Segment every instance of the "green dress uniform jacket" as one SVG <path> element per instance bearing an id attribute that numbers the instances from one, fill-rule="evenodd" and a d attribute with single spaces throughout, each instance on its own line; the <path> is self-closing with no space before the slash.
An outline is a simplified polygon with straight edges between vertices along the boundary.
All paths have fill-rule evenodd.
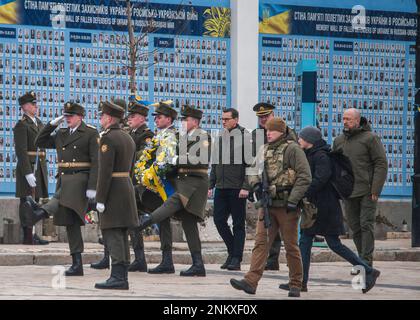
<path id="1" fill-rule="evenodd" d="M 122 228 L 133 228 L 139 225 L 135 196 L 134 189 L 130 175 L 135 154 L 135 145 L 132 138 L 116 124 L 106 130 L 101 134 L 99 150 L 99 167 L 96 198 L 97 202 L 105 204 L 105 211 L 101 214 L 100 225 L 101 229 Z"/>
<path id="2" fill-rule="evenodd" d="M 52 134 L 57 127 L 48 123 L 37 137 L 35 142 L 38 147 L 49 148 L 55 148 L 57 152 L 58 170 L 56 192 L 55 197 L 58 197 L 60 205 L 70 209 L 77 213 L 81 220 L 81 224 L 84 224 L 84 218 L 88 205 L 88 199 L 86 196 L 86 190 L 96 190 L 97 175 L 98 167 L 98 132 L 95 127 L 86 125 L 83 121 L 74 133 L 70 134 L 69 128 L 63 128 Z M 69 220 L 66 210 L 59 210 L 54 216 L 54 224 L 59 225 L 66 225 L 73 224 L 72 219 Z"/>
<path id="3" fill-rule="evenodd" d="M 186 211 L 195 215 L 200 219 L 204 220 L 205 211 L 208 195 L 208 171 L 210 155 L 210 135 L 204 130 L 199 128 L 194 130 L 191 136 L 186 139 L 186 153 L 182 152 L 182 147 L 179 153 L 178 164 L 177 166 L 178 170 L 177 178 L 175 181 L 175 190 L 179 195 L 184 207 Z M 200 151 L 204 151 L 205 155 L 200 155 Z M 197 164 L 193 159 L 200 159 Z M 181 136 L 180 140 L 185 139 L 186 136 Z M 182 146 L 182 142 L 178 144 Z"/>
<path id="4" fill-rule="evenodd" d="M 37 149 L 35 145 L 35 139 L 37 135 L 44 127 L 43 123 L 36 117 L 37 126 L 30 117 L 24 114 L 22 118 L 18 121 L 13 130 L 14 134 L 15 150 L 17 158 L 16 175 L 16 197 L 23 197 L 31 195 L 31 189 L 25 177 L 27 175 L 33 173 L 36 159 L 36 153 Z M 45 151 L 45 149 L 40 149 L 38 152 L 38 164 L 35 176 L 36 178 L 35 198 L 48 198 L 48 175 Z"/>
<path id="5" fill-rule="evenodd" d="M 129 134 L 135 143 L 136 149 L 135 158 L 134 163 L 139 159 L 141 155 L 143 150 L 145 149 L 147 142 L 148 139 L 152 139 L 154 135 L 154 133 L 148 128 L 146 124 L 145 124 L 136 129 L 135 131 L 130 129 Z M 133 178 L 133 184 L 137 186 L 138 183 L 134 175 L 134 164 L 133 166 L 131 174 Z"/>

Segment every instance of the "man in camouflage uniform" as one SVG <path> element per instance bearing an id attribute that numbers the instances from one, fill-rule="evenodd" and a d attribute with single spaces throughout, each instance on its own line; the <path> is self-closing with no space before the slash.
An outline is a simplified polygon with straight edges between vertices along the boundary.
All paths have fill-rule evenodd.
<path id="1" fill-rule="evenodd" d="M 64 115 L 57 118 L 48 123 L 39 134 L 35 141 L 36 147 L 56 149 L 58 162 L 58 177 L 55 195 L 48 203 L 36 209 L 30 207 L 26 208 L 35 221 L 53 215 L 55 226 L 66 226 L 70 252 L 72 256 L 72 266 L 65 272 L 65 276 L 83 276 L 82 254 L 84 247 L 80 226 L 85 225 L 84 218 L 88 205 L 88 201 L 94 201 L 96 194 L 98 146 L 98 133 L 95 127 L 84 124 L 83 119 L 86 110 L 77 103 L 67 102 L 64 106 Z M 65 118 L 68 127 L 59 129 L 53 133 Z"/>
<path id="2" fill-rule="evenodd" d="M 256 154 L 258 150 L 257 145 L 257 135 L 258 129 L 263 129 L 264 140 L 264 144 L 267 143 L 267 139 L 266 132 L 267 134 L 266 126 L 266 122 L 274 118 L 274 114 L 275 106 L 271 104 L 262 102 L 257 104 L 252 108 L 258 118 L 258 128 L 252 131 L 253 147 L 253 155 L 257 155 Z M 275 238 L 270 248 L 266 266 L 265 265 L 265 270 L 279 270 L 279 258 L 281 246 L 281 237 L 279 232 Z M 297 142 L 297 136 L 293 129 L 287 126 L 286 131 L 287 140 L 292 140 Z"/>
<path id="3" fill-rule="evenodd" d="M 21 226 L 23 230 L 23 244 L 38 244 L 43 245 L 50 242 L 40 239 L 36 234 L 32 235 L 32 223 L 27 218 L 24 213 L 23 206 L 24 202 L 30 201 L 29 206 L 33 199 L 27 197 L 33 195 L 37 203 L 40 198 L 48 198 L 48 175 L 45 149 L 37 149 L 35 146 L 35 139 L 37 135 L 44 127 L 43 123 L 36 116 L 38 110 L 35 92 L 32 91 L 24 94 L 23 96 L 19 97 L 18 101 L 23 113 L 22 117 L 16 124 L 13 130 L 14 134 L 15 150 L 18 161 L 16 168 L 16 197 L 20 197 L 19 215 Z"/>
<path id="4" fill-rule="evenodd" d="M 131 137 L 121 129 L 120 122 L 124 115 L 125 110 L 113 102 L 106 101 L 100 103 L 101 113 L 100 119 L 101 125 L 105 130 L 101 135 L 99 149 L 99 165 L 97 187 L 97 210 L 100 215 L 100 227 L 112 261 L 111 276 L 104 282 L 95 284 L 96 289 L 115 289 L 128 290 L 128 266 L 130 262 L 130 253 L 128 241 L 128 230 L 138 226 L 138 219 L 134 188 L 131 179 L 131 172 L 135 155 L 135 144 Z"/>
<path id="5" fill-rule="evenodd" d="M 173 217 L 181 220 L 191 255 L 193 264 L 188 270 L 181 271 L 180 276 L 205 276 L 206 273 L 201 253 L 201 244 L 197 223 L 204 220 L 205 207 L 207 202 L 208 186 L 208 171 L 210 138 L 207 132 L 199 128 L 202 115 L 202 111 L 194 109 L 188 106 L 184 106 L 181 111 L 183 131 L 179 138 L 179 153 L 177 168 L 177 176 L 174 180 L 175 193 L 170 196 L 165 203 L 151 214 L 149 218 L 144 220 L 140 227 L 143 229 L 154 223 Z"/>
<path id="6" fill-rule="evenodd" d="M 286 123 L 280 118 L 272 118 L 266 125 L 268 143 L 258 152 L 255 169 L 265 168 L 268 179 L 272 201 L 269 210 L 271 225 L 268 230 L 268 242 L 267 238 L 267 231 L 264 226 L 264 214 L 262 209 L 259 210 L 255 243 L 252 253 L 250 269 L 242 280 L 231 279 L 231 284 L 235 289 L 242 290 L 249 294 L 255 294 L 258 283 L 263 274 L 266 263 L 268 251 L 275 237 L 280 229 L 286 251 L 286 256 L 289 269 L 290 286 L 289 297 L 299 297 L 302 284 L 302 278 L 303 274 L 301 257 L 298 245 L 298 205 L 310 184 L 312 179 L 309 165 L 305 154 L 296 142 L 287 139 L 286 132 Z M 261 172 L 254 171 L 249 177 L 249 185 L 259 193 L 261 186 Z"/>

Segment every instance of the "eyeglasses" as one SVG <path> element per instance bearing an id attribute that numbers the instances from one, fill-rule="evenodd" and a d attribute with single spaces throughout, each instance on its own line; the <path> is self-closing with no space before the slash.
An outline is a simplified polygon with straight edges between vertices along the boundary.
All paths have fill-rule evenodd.
<path id="1" fill-rule="evenodd" d="M 232 118 L 222 118 L 222 121 L 228 121 L 234 119 Z"/>

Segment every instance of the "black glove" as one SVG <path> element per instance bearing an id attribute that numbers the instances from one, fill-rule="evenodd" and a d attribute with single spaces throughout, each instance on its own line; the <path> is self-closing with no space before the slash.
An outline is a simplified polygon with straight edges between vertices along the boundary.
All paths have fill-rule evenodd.
<path id="1" fill-rule="evenodd" d="M 287 204 L 286 212 L 289 213 L 295 213 L 297 210 L 297 205 L 289 202 Z"/>

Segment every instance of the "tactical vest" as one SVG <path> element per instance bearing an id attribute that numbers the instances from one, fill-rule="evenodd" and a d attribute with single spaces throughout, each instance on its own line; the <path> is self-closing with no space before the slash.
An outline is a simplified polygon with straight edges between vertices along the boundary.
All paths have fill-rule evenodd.
<path id="1" fill-rule="evenodd" d="M 293 169 L 289 168 L 285 168 L 284 158 L 285 152 L 287 148 L 293 141 L 287 140 L 288 141 L 280 145 L 274 149 L 269 149 L 267 145 L 264 146 L 265 162 L 265 169 L 266 167 L 269 183 L 271 185 L 276 185 L 277 189 L 286 188 L 292 188 L 296 180 L 296 173 Z"/>

